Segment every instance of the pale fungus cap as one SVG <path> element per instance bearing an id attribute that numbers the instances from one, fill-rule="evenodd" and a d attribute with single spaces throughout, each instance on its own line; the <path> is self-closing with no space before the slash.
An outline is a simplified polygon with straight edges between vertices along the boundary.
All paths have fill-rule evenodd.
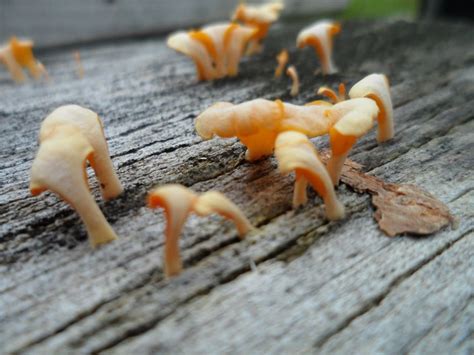
<path id="1" fill-rule="evenodd" d="M 173 34 L 168 37 L 167 44 L 169 47 L 192 58 L 196 64 L 199 80 L 211 80 L 229 76 L 234 76 L 238 74 L 238 66 L 246 45 L 254 34 L 256 30 L 249 27 L 231 23 L 219 23 L 205 26 L 201 30 L 188 32 L 180 31 Z"/>
<path id="2" fill-rule="evenodd" d="M 386 76 L 382 74 L 371 74 L 358 82 L 353 86 L 349 92 L 349 97 L 354 98 L 366 97 L 375 101 L 379 109 L 378 121 L 379 129 L 378 127 L 377 141 L 382 142 L 390 139 L 394 137 L 393 107 L 390 92 L 390 88 L 388 80 Z"/>
<path id="3" fill-rule="evenodd" d="M 29 40 L 19 40 L 15 37 L 12 37 L 7 44 L 0 48 L 0 62 L 4 64 L 14 80 L 17 82 L 22 82 L 26 80 L 26 76 L 23 72 L 23 68 L 27 68 L 34 79 L 39 79 L 46 71 L 40 62 L 35 59 L 32 49 L 33 47 L 33 42 Z"/>
<path id="4" fill-rule="evenodd" d="M 332 74 L 337 72 L 337 69 L 333 62 L 332 56 L 333 44 L 333 37 L 340 32 L 341 27 L 339 23 L 328 20 L 323 20 L 317 22 L 301 31 L 298 35 L 297 40 L 297 47 L 302 48 L 309 45 L 313 47 L 320 60 L 323 74 Z"/>
<path id="5" fill-rule="evenodd" d="M 93 198 L 88 186 L 86 170 L 86 162 L 94 153 L 93 147 L 83 133 L 77 128 L 71 125 L 57 125 L 50 130 L 47 139 L 42 141 L 31 169 L 30 190 L 33 195 L 37 195 L 46 190 L 50 190 L 56 193 L 76 210 L 86 226 L 90 243 L 95 246 L 109 242 L 116 239 L 116 235 L 106 220 Z"/>
<path id="6" fill-rule="evenodd" d="M 216 135 L 223 138 L 238 137 L 248 148 L 246 155 L 247 160 L 255 160 L 272 153 L 275 140 L 283 113 L 283 107 L 281 103 L 276 102 L 263 99 L 257 99 L 235 105 L 229 103 L 223 102 L 213 105 L 198 116 L 195 122 L 196 132 L 204 139 L 209 139 Z"/>
<path id="7" fill-rule="evenodd" d="M 247 233 L 253 229 L 250 223 L 239 208 L 222 194 L 218 192 L 212 191 L 204 193 L 200 196 L 181 185 L 175 184 L 171 184 L 156 188 L 148 194 L 148 207 L 153 208 L 162 207 L 165 211 L 166 218 L 167 222 L 165 234 L 165 244 L 164 263 L 165 274 L 169 277 L 177 275 L 182 271 L 182 263 L 179 248 L 179 237 L 185 222 L 189 214 L 193 212 L 201 216 L 206 216 L 213 213 L 217 213 L 226 218 L 230 219 L 235 223 L 241 238 Z"/>
<path id="8" fill-rule="evenodd" d="M 331 220 L 339 219 L 344 217 L 344 208 L 337 198 L 334 189 L 331 179 L 324 165 L 319 158 L 317 153 L 307 136 L 301 133 L 292 131 L 288 131 L 279 134 L 275 144 L 275 154 L 278 161 L 279 170 L 283 173 L 288 173 L 294 171 L 296 175 L 295 187 L 293 201 L 294 208 L 307 202 L 307 197 L 306 190 L 308 181 L 324 200 L 327 218 Z"/>
<path id="9" fill-rule="evenodd" d="M 76 105 L 65 105 L 54 110 L 42 123 L 40 133 L 40 143 L 48 139 L 57 127 L 65 125 L 72 126 L 80 131 L 87 139 L 93 148 L 93 154 L 89 157 L 89 161 L 100 183 L 102 195 L 105 201 L 116 197 L 122 193 L 123 189 L 110 158 L 107 143 L 104 134 L 102 122 L 96 113 L 86 108 Z"/>

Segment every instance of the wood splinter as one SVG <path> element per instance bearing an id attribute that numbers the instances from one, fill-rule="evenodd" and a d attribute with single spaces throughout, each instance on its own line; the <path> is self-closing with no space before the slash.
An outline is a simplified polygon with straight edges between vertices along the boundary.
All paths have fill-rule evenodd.
<path id="1" fill-rule="evenodd" d="M 239 208 L 222 194 L 215 191 L 211 191 L 198 195 L 189 189 L 181 185 L 175 184 L 170 184 L 159 187 L 151 191 L 148 195 L 148 205 L 151 209 L 160 207 L 164 209 L 166 218 L 164 265 L 165 273 L 167 277 L 175 276 L 181 273 L 182 269 L 182 263 L 179 248 L 179 237 L 184 224 L 189 214 L 193 212 L 200 216 L 205 216 L 216 213 L 234 222 L 238 230 L 240 238 L 243 239 L 246 234 L 254 228 Z"/>
<path id="2" fill-rule="evenodd" d="M 362 166 L 350 160 L 346 160 L 341 175 L 341 181 L 355 190 L 360 193 L 367 192 L 372 195 L 372 202 L 376 209 L 374 217 L 382 231 L 390 237 L 404 234 L 427 235 L 434 233 L 447 226 L 456 224 L 456 219 L 450 212 L 448 207 L 428 192 L 414 185 L 388 183 L 379 178 L 365 173 L 361 171 Z M 327 159 L 328 154 L 324 154 L 322 159 Z"/>
<path id="3" fill-rule="evenodd" d="M 108 150 L 100 120 L 94 112 L 76 105 L 61 106 L 54 111 L 43 121 L 40 132 L 40 146 L 31 169 L 30 192 L 35 196 L 46 190 L 53 191 L 74 208 L 82 219 L 86 227 L 91 245 L 96 246 L 112 241 L 117 237 L 97 205 L 89 189 L 86 168 L 87 160 L 91 164 L 101 184 L 101 188 L 104 199 L 109 199 L 117 196 L 123 191 L 108 154 Z"/>

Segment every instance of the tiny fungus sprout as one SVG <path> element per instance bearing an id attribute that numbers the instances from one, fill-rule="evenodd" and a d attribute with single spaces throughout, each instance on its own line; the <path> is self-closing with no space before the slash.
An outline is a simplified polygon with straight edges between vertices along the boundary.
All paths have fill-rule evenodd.
<path id="1" fill-rule="evenodd" d="M 275 148 L 275 154 L 278 161 L 279 170 L 283 173 L 295 172 L 295 186 L 293 200 L 294 208 L 307 202 L 307 185 L 308 181 L 324 200 L 327 218 L 331 220 L 339 219 L 344 217 L 344 208 L 337 198 L 331 179 L 325 167 L 312 144 L 304 134 L 292 131 L 288 131 L 280 134 L 277 138 Z"/>
<path id="2" fill-rule="evenodd" d="M 56 125 L 49 131 L 47 136 L 42 140 L 31 170 L 30 191 L 35 196 L 46 190 L 52 191 L 58 195 L 75 209 L 86 226 L 90 242 L 94 247 L 111 241 L 117 238 L 92 196 L 88 186 L 86 170 L 86 161 L 94 155 L 94 148 L 87 138 L 79 129 L 72 125 Z"/>
<path id="3" fill-rule="evenodd" d="M 169 277 L 177 275 L 182 271 L 182 263 L 179 248 L 179 235 L 188 216 L 192 211 L 201 216 L 206 216 L 213 213 L 217 213 L 226 218 L 230 219 L 235 223 L 241 238 L 253 228 L 245 216 L 238 207 L 222 194 L 214 191 L 207 192 L 199 195 L 181 185 L 171 184 L 159 187 L 151 191 L 148 195 L 148 205 L 151 209 L 160 207 L 164 209 L 167 221 L 165 233 L 165 249 L 164 256 L 165 274 Z"/>
<path id="4" fill-rule="evenodd" d="M 381 143 L 394 137 L 393 109 L 388 78 L 382 74 L 371 74 L 361 80 L 354 85 L 349 92 L 350 98 L 355 98 L 366 97 L 375 101 L 379 109 L 378 122 L 378 129 L 377 140 Z"/>
<path id="5" fill-rule="evenodd" d="M 15 37 L 12 37 L 7 44 L 0 48 L 0 62 L 4 64 L 14 80 L 17 82 L 22 82 L 26 80 L 26 77 L 23 71 L 23 68 L 28 69 L 33 78 L 38 79 L 45 73 L 44 67 L 35 58 L 32 50 L 33 46 L 33 42 L 28 40 L 19 40 Z"/>
<path id="6" fill-rule="evenodd" d="M 295 67 L 293 66 L 289 66 L 286 72 L 286 73 L 292 80 L 292 85 L 290 93 L 291 96 L 297 96 L 299 93 L 299 88 L 300 84 L 298 74 Z"/>
<path id="7" fill-rule="evenodd" d="M 330 101 L 335 104 L 342 101 L 346 100 L 346 91 L 345 84 L 341 83 L 338 88 L 338 93 L 337 93 L 333 90 L 327 87 L 320 87 L 318 91 L 317 92 L 318 95 L 322 95 L 327 97 Z"/>
<path id="8" fill-rule="evenodd" d="M 278 1 L 257 5 L 240 4 L 235 10 L 232 16 L 232 20 L 241 22 L 246 25 L 256 28 L 257 30 L 253 35 L 249 44 L 247 53 L 249 55 L 261 52 L 263 48 L 261 43 L 267 35 L 271 25 L 278 20 L 280 13 L 284 7 L 283 2 Z"/>
<path id="9" fill-rule="evenodd" d="M 281 77 L 282 74 L 289 59 L 289 55 L 287 50 L 285 49 L 283 49 L 277 56 L 276 58 L 278 63 L 276 68 L 275 71 L 275 75 L 274 73 L 275 78 L 277 78 Z"/>
<path id="10" fill-rule="evenodd" d="M 116 173 L 109 155 L 107 143 L 104 134 L 102 123 L 99 117 L 95 112 L 77 105 L 66 105 L 60 107 L 55 110 L 43 121 L 40 132 L 40 142 L 47 140 L 51 134 L 53 134 L 57 126 L 67 125 L 72 126 L 79 130 L 86 138 L 93 148 L 93 152 L 88 158 L 89 162 L 94 170 L 97 177 L 100 182 L 102 195 L 105 201 L 116 197 L 123 192 L 123 188 Z"/>
<path id="11" fill-rule="evenodd" d="M 246 45 L 256 31 L 254 28 L 231 23 L 223 23 L 219 24 L 215 24 L 204 27 L 200 30 L 187 32 L 181 31 L 168 36 L 167 45 L 171 48 L 192 58 L 196 66 L 199 80 L 210 80 L 222 78 L 228 76 L 236 76 L 238 72 L 239 63 Z"/>
<path id="12" fill-rule="evenodd" d="M 305 28 L 298 34 L 297 41 L 297 48 L 303 48 L 306 46 L 312 46 L 315 50 L 316 53 L 319 58 L 321 65 L 323 74 L 332 74 L 338 71 L 333 62 L 332 56 L 333 46 L 333 37 L 340 32 L 341 28 L 340 24 L 332 21 L 324 20 L 315 23 L 309 27 Z"/>

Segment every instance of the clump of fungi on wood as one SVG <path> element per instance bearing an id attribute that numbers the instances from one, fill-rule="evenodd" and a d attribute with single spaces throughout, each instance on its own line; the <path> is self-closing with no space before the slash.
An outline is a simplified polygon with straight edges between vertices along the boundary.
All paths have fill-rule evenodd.
<path id="1" fill-rule="evenodd" d="M 35 79 L 39 79 L 42 75 L 46 75 L 46 71 L 43 65 L 34 57 L 33 50 L 33 42 L 29 40 L 20 40 L 15 37 L 12 37 L 7 44 L 0 48 L 0 62 L 4 64 L 14 81 L 18 83 L 26 81 L 26 76 L 23 71 L 24 68 L 28 69 L 31 75 Z"/>
<path id="2" fill-rule="evenodd" d="M 294 173 L 293 208 L 307 204 L 307 188 L 310 184 L 323 200 L 327 219 L 335 221 L 344 217 L 346 209 L 336 196 L 336 188 L 341 180 L 358 192 L 367 192 L 373 195 L 372 201 L 376 209 L 375 217 L 383 231 L 391 236 L 403 233 L 429 234 L 454 221 L 447 207 L 426 192 L 414 186 L 390 184 L 361 172 L 358 164 L 347 159 L 348 154 L 358 139 L 370 131 L 377 121 L 377 142 L 384 142 L 394 137 L 393 110 L 388 79 L 384 74 L 371 74 L 354 84 L 346 97 L 346 85 L 340 84 L 337 92 L 327 87 L 321 87 L 317 93 L 330 101 L 318 100 L 301 105 L 260 98 L 241 103 L 218 102 L 201 113 L 195 120 L 195 129 L 200 137 L 207 140 L 217 136 L 223 138 L 237 137 L 247 148 L 245 156 L 248 161 L 254 161 L 274 153 L 282 174 Z M 31 169 L 30 191 L 35 196 L 48 189 L 55 192 L 76 210 L 86 226 L 90 242 L 94 246 L 109 242 L 117 238 L 95 201 L 89 189 L 86 168 L 88 161 L 100 182 L 103 199 L 107 200 L 117 197 L 123 190 L 110 158 L 101 120 L 94 111 L 75 105 L 68 105 L 57 108 L 43 121 L 40 132 L 40 146 Z M 234 12 L 233 19 L 244 24 L 222 23 L 205 26 L 200 30 L 174 32 L 167 40 L 168 46 L 192 58 L 196 66 L 199 80 L 211 80 L 238 75 L 239 61 L 247 47 L 248 53 L 259 52 L 270 27 L 278 18 L 283 5 L 280 1 L 256 6 L 240 4 Z M 169 277 L 177 275 L 183 270 L 179 247 L 179 236 L 190 213 L 205 216 L 216 213 L 235 222 L 241 240 L 253 227 L 241 210 L 223 194 L 213 191 L 198 194 L 181 185 L 171 184 L 154 188 L 148 195 L 148 206 L 152 209 L 163 207 L 166 219 L 164 262 L 165 274 Z M 337 71 L 332 58 L 333 37 L 340 32 L 340 24 L 325 19 L 302 30 L 297 37 L 297 47 L 312 46 L 319 58 L 323 74 L 331 74 Z M 7 46 L 0 49 L 0 59 L 7 67 L 16 81 L 24 80 L 23 67 L 28 68 L 35 79 L 46 73 L 41 63 L 37 62 L 32 53 L 32 42 L 12 38 Z M 330 152 L 319 155 L 310 138 L 329 134 Z M 278 64 L 274 76 L 280 78 L 289 60 L 288 50 L 283 50 L 277 57 Z M 285 71 L 293 80 L 291 96 L 299 93 L 299 80 L 295 67 L 291 66 Z M 77 51 L 78 76 L 84 76 Z"/>
<path id="3" fill-rule="evenodd" d="M 221 193 L 214 191 L 210 191 L 199 195 L 181 185 L 173 184 L 161 186 L 152 190 L 148 195 L 148 205 L 151 209 L 160 207 L 164 209 L 166 218 L 164 263 L 165 274 L 169 277 L 178 275 L 182 270 L 182 263 L 179 248 L 179 237 L 184 224 L 189 214 L 193 212 L 200 216 L 205 216 L 215 213 L 219 214 L 231 220 L 235 223 L 241 239 L 253 228 L 249 221 L 238 207 Z"/>
<path id="4" fill-rule="evenodd" d="M 182 31 L 177 32 L 169 36 L 166 44 L 171 48 L 192 58 L 195 63 L 199 80 L 210 80 L 217 79 L 229 76 L 232 77 L 238 75 L 239 63 L 247 44 L 256 32 L 255 28 L 233 23 L 220 23 L 206 26 L 199 30 L 186 32 Z"/>
<path id="5" fill-rule="evenodd" d="M 372 128 L 375 121 L 379 118 L 379 137 L 384 137 L 380 141 L 393 137 L 393 123 L 384 121 L 393 119 L 391 114 L 379 114 L 392 112 L 388 82 L 383 74 L 373 74 L 354 85 L 355 90 L 350 92 L 351 99 L 338 102 L 334 104 L 324 101 L 315 101 L 303 106 L 296 105 L 276 100 L 257 99 L 235 105 L 228 102 L 218 102 L 200 114 L 196 119 L 195 125 L 197 133 L 204 139 L 209 139 L 216 135 L 223 138 L 237 137 L 247 148 L 246 157 L 250 162 L 272 154 L 276 146 L 276 155 L 281 171 L 286 173 L 293 169 L 296 173 L 294 205 L 303 204 L 306 200 L 306 186 L 308 180 L 324 199 L 328 218 L 335 219 L 344 217 L 343 208 L 337 200 L 334 192 L 333 185 L 337 186 L 344 163 L 350 150 L 357 140 Z M 308 138 L 325 135 L 330 135 L 331 155 L 326 168 L 320 161 Z"/>
<path id="6" fill-rule="evenodd" d="M 41 126 L 39 139 L 40 146 L 31 169 L 30 188 L 32 195 L 37 195 L 46 190 L 53 191 L 74 208 L 85 224 L 92 246 L 97 246 L 111 241 L 117 238 L 95 201 L 89 189 L 86 171 L 86 163 L 89 162 L 101 184 L 102 197 L 107 200 L 117 197 L 123 190 L 110 159 L 101 121 L 97 114 L 90 110 L 76 105 L 68 105 L 59 107 L 46 117 Z"/>

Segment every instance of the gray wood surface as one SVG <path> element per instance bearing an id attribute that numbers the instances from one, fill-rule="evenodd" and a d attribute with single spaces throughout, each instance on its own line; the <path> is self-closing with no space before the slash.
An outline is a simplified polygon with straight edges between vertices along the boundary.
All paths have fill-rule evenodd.
<path id="1" fill-rule="evenodd" d="M 471 24 L 393 22 L 389 23 L 347 23 L 335 45 L 335 59 L 342 73 L 327 77 L 312 74 L 318 63 L 310 50 L 297 52 L 292 48 L 297 31 L 305 24 L 281 24 L 272 31 L 264 54 L 243 61 L 239 78 L 211 83 L 196 83 L 193 63 L 166 48 L 162 38 L 79 47 L 85 71 L 84 80 L 77 79 L 71 49 L 40 51 L 38 55 L 50 72 L 51 83 L 11 84 L 7 73 L 0 70 L 0 352 L 41 354 L 62 353 L 365 353 L 438 353 L 469 354 L 473 352 L 474 230 L 474 49 Z M 359 195 L 343 184 L 337 190 L 347 209 L 347 219 L 329 223 L 323 217 L 320 199 L 312 193 L 308 206 L 291 211 L 292 177 L 279 176 L 273 157 L 250 165 L 244 159 L 244 147 L 234 140 L 201 141 L 194 131 L 193 120 L 197 114 L 217 100 L 238 102 L 260 97 L 303 103 L 317 98 L 313 91 L 322 85 L 335 85 L 341 81 L 350 85 L 370 72 L 386 72 L 393 87 L 396 135 L 392 141 L 377 146 L 373 132 L 359 142 L 350 157 L 365 166 L 365 170 L 390 182 L 418 184 L 446 203 L 459 220 L 457 228 L 447 228 L 430 237 L 385 237 L 374 223 L 369 195 Z M 120 239 L 95 251 L 91 250 L 77 215 L 53 194 L 31 197 L 28 190 L 28 172 L 37 147 L 37 136 L 41 120 L 56 106 L 73 102 L 96 110 L 104 120 L 112 158 L 126 191 L 119 199 L 105 203 L 100 200 L 96 181 L 91 179 L 93 192 Z M 145 208 L 145 194 L 152 186 L 170 182 L 182 183 L 198 191 L 218 189 L 239 204 L 259 230 L 240 242 L 232 225 L 216 217 L 188 219 L 181 243 L 186 271 L 179 277 L 167 281 L 162 275 L 163 213 Z M 289 95 L 289 79 L 273 80 L 275 56 L 282 47 L 290 48 L 290 61 L 299 69 L 302 94 L 293 100 Z M 327 148 L 327 138 L 313 139 L 319 149 Z"/>

